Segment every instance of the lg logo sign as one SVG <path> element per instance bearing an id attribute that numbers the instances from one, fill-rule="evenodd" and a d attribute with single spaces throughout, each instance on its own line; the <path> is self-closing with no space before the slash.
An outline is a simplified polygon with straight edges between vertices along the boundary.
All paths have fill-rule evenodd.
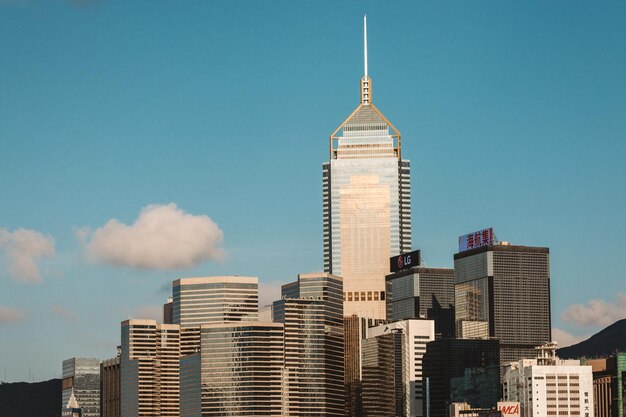
<path id="1" fill-rule="evenodd" d="M 421 251 L 418 250 L 400 255 L 390 258 L 390 272 L 397 272 L 402 270 L 409 269 L 415 266 L 420 266 L 420 252 Z"/>
<path id="2" fill-rule="evenodd" d="M 402 255 L 398 257 L 398 265 L 399 269 L 401 269 L 405 266 L 407 266 L 411 265 L 411 256 L 410 254 L 408 255 Z"/>

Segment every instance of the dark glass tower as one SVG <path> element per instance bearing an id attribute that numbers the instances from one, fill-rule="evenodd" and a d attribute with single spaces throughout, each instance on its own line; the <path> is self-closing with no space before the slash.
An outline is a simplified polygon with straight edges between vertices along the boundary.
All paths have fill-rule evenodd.
<path id="1" fill-rule="evenodd" d="M 430 399 L 430 417 L 446 417 L 448 413 L 448 405 L 452 402 L 466 402 L 477 408 L 488 408 L 495 407 L 500 395 L 499 345 L 498 340 L 490 339 L 441 339 L 428 343 L 423 362 L 424 378 L 428 380 L 428 388 Z"/>
<path id="2" fill-rule="evenodd" d="M 454 269 L 445 268 L 415 267 L 386 276 L 387 304 L 387 321 L 392 322 L 414 318 L 423 318 L 434 320 L 436 337 L 454 337 Z"/>
<path id="3" fill-rule="evenodd" d="M 455 310 L 457 335 L 462 338 L 485 337 L 494 337 L 500 340 L 501 353 L 500 358 L 503 365 L 508 363 L 535 356 L 535 347 L 543 344 L 551 339 L 550 284 L 549 249 L 544 247 L 533 247 L 498 244 L 478 248 L 454 254 L 455 268 Z"/>

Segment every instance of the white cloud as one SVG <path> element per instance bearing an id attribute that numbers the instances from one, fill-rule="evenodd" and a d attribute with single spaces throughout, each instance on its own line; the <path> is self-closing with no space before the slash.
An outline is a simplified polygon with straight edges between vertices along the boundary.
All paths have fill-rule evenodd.
<path id="1" fill-rule="evenodd" d="M 12 232 L 5 229 L 0 229 L 0 250 L 4 251 L 9 261 L 9 273 L 15 280 L 23 282 L 41 282 L 42 280 L 37 261 L 42 258 L 51 257 L 55 254 L 55 243 L 53 237 L 44 235 L 37 231 L 25 229 L 18 229 Z"/>
<path id="2" fill-rule="evenodd" d="M 52 305 L 50 308 L 51 312 L 55 313 L 56 314 L 63 319 L 67 321 L 77 321 L 78 319 L 77 315 L 73 312 L 69 310 L 65 307 L 61 305 Z"/>
<path id="3" fill-rule="evenodd" d="M 600 299 L 594 299 L 589 301 L 585 304 L 575 304 L 568 307 L 561 315 L 561 319 L 566 322 L 576 325 L 586 327 L 605 327 L 621 319 L 626 318 L 626 293 L 618 293 L 615 301 L 607 301 Z"/>
<path id="4" fill-rule="evenodd" d="M 23 319 L 24 315 L 23 311 L 9 307 L 1 306 L 0 304 L 0 323 L 8 323 L 15 322 L 19 321 Z"/>
<path id="5" fill-rule="evenodd" d="M 190 267 L 207 260 L 222 260 L 225 254 L 221 247 L 223 233 L 216 224 L 206 215 L 192 215 L 178 208 L 174 202 L 166 205 L 150 205 L 142 209 L 138 217 L 132 225 L 126 225 L 113 218 L 103 226 L 93 231 L 82 229 L 76 230 L 76 236 L 85 246 L 87 259 L 114 265 L 150 269 L 173 269 Z"/>
<path id="6" fill-rule="evenodd" d="M 570 346 L 578 343 L 588 338 L 588 336 L 577 336 L 570 333 L 562 329 L 556 328 L 552 328 L 552 340 L 557 342 L 559 348 L 564 347 Z"/>

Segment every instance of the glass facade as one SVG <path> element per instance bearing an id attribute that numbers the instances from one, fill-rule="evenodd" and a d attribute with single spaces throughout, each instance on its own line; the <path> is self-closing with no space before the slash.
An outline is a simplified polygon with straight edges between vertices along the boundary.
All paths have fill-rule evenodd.
<path id="1" fill-rule="evenodd" d="M 273 310 L 274 322 L 284 323 L 284 372 L 283 385 L 284 415 L 310 417 L 321 415 L 331 417 L 344 416 L 344 390 L 343 291 L 341 278 L 330 274 L 302 274 L 298 276 L 298 291 L 294 291 L 292 283 L 286 286 L 291 294 L 299 294 L 299 298 L 283 298 L 275 302 Z"/>
<path id="2" fill-rule="evenodd" d="M 406 416 L 404 407 L 405 401 L 404 363 L 402 353 L 403 337 L 406 337 L 401 333 L 390 333 L 381 336 L 364 340 L 362 345 L 363 371 L 362 392 L 363 414 L 369 417 Z"/>
<path id="3" fill-rule="evenodd" d="M 429 381 L 430 403 L 430 412 L 432 417 L 447 417 L 448 405 L 452 402 L 467 402 L 474 407 L 483 408 L 495 407 L 500 398 L 500 372 L 499 341 L 492 339 L 442 339 L 428 343 L 426 353 L 423 358 L 424 376 Z"/>
<path id="4" fill-rule="evenodd" d="M 211 323 L 219 323 L 233 321 L 256 321 L 258 317 L 258 278 L 254 277 L 225 276 L 221 277 L 185 278 L 173 281 L 173 294 L 172 317 L 173 323 L 185 327 Z"/>
<path id="5" fill-rule="evenodd" d="M 66 407 L 73 391 L 73 393 L 84 417 L 100 417 L 100 361 L 96 358 L 72 358 L 63 361 L 62 368 L 62 408 Z"/>
<path id="6" fill-rule="evenodd" d="M 458 337 L 494 337 L 499 339 L 501 351 L 500 358 L 502 365 L 522 359 L 535 356 L 535 348 L 551 338 L 549 249 L 545 248 L 498 244 L 455 254 L 455 270 L 456 324 Z"/>
<path id="7" fill-rule="evenodd" d="M 282 372 L 284 360 L 283 343 L 283 323 L 258 323 L 242 322 L 207 325 L 201 326 L 201 345 L 199 353 L 184 357 L 181 361 L 181 416 L 230 416 L 234 417 L 259 416 L 282 416 Z M 199 406 L 201 414 L 197 413 Z"/>
<path id="8" fill-rule="evenodd" d="M 455 299 L 454 270 L 446 268 L 437 268 L 416 267 L 386 276 L 387 306 L 387 320 L 391 322 L 415 318 L 425 318 L 434 320 L 437 337 L 454 337 Z"/>
<path id="9" fill-rule="evenodd" d="M 372 412 L 376 415 L 401 416 L 425 416 L 424 409 L 426 396 L 425 383 L 423 376 L 423 359 L 428 342 L 435 340 L 434 321 L 430 320 L 409 319 L 377 326 L 368 329 L 368 338 L 362 342 L 363 350 L 362 381 L 364 413 Z M 390 387 L 378 381 L 379 376 L 385 380 L 392 377 L 396 379 L 393 384 L 394 400 L 386 404 L 373 404 L 377 389 L 383 395 L 387 396 L 391 395 Z M 389 356 L 394 358 L 387 364 L 388 370 L 381 369 L 383 365 L 380 358 Z M 393 338 L 393 346 L 389 345 L 384 339 L 379 342 L 374 339 L 388 338 L 390 334 L 398 335 Z M 391 353 L 388 349 L 394 349 L 393 357 Z M 369 357 L 366 367 L 366 353 Z M 379 365 L 374 364 L 378 361 Z"/>
<path id="10" fill-rule="evenodd" d="M 384 296 L 385 286 L 384 276 L 389 273 L 389 257 L 411 250 L 410 187 L 410 163 L 401 159 L 400 134 L 370 101 L 362 102 L 330 137 L 330 161 L 323 165 L 324 253 L 325 271 L 344 277 L 344 291 L 357 297 L 346 297 L 344 308 L 346 316 L 353 314 L 376 319 L 386 319 Z M 369 90 L 370 78 L 365 78 Z"/>

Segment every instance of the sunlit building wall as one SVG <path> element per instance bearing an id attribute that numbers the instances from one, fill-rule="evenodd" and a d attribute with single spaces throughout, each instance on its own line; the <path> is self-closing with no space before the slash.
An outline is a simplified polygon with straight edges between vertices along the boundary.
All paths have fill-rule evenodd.
<path id="1" fill-rule="evenodd" d="M 180 349 L 180 326 L 169 324 L 158 324 L 153 320 L 144 320 L 133 319 L 122 322 L 121 328 L 122 339 L 120 362 L 120 372 L 121 380 L 120 393 L 121 417 L 146 417 L 151 416 L 179 417 L 179 371 Z"/>
<path id="2" fill-rule="evenodd" d="M 259 416 L 282 416 L 282 384 L 284 360 L 283 323 L 240 322 L 236 323 L 210 324 L 201 326 L 200 335 L 201 340 L 199 352 L 181 358 L 181 417 L 202 416 L 229 416 L 236 417 Z"/>
<path id="3" fill-rule="evenodd" d="M 183 327 L 198 326 L 203 324 L 236 321 L 256 321 L 258 317 L 258 277 L 230 276 L 213 276 L 215 277 L 183 278 L 173 281 L 173 291 L 172 320 L 174 324 L 178 324 Z"/>
<path id="4" fill-rule="evenodd" d="M 299 274 L 297 285 L 289 284 L 283 287 L 283 299 L 274 302 L 273 308 L 274 322 L 284 323 L 284 349 L 285 353 L 283 387 L 283 414 L 290 416 L 314 416 L 341 417 L 345 415 L 344 406 L 344 340 L 342 286 L 342 278 L 326 273 Z"/>

